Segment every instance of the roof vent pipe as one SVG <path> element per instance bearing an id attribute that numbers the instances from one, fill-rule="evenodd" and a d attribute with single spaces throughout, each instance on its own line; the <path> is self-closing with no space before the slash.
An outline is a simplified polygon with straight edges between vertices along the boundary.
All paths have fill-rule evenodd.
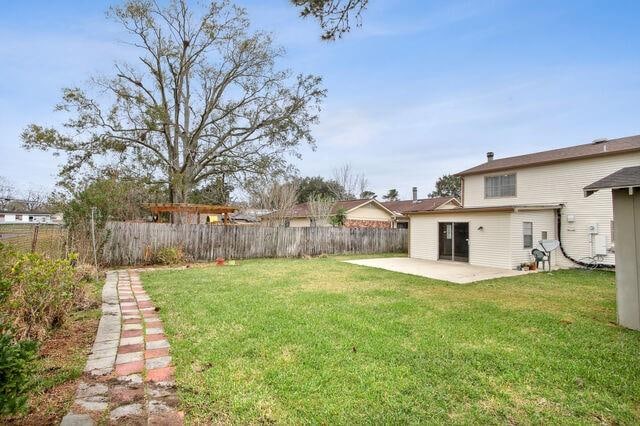
<path id="1" fill-rule="evenodd" d="M 413 202 L 416 202 L 417 200 L 417 187 L 414 186 L 412 189 L 412 194 Z"/>
<path id="2" fill-rule="evenodd" d="M 492 152 L 487 152 L 487 162 L 489 162 L 493 161 L 494 157 L 494 153 Z"/>

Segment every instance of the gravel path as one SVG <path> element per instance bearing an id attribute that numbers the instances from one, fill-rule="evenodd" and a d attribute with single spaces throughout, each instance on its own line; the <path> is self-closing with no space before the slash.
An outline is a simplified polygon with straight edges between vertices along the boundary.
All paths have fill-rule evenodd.
<path id="1" fill-rule="evenodd" d="M 102 294 L 102 315 L 92 351 L 87 361 L 84 375 L 78 387 L 74 403 L 70 411 L 62 420 L 62 425 L 124 424 L 141 425 L 183 425 L 183 413 L 177 410 L 178 402 L 175 391 L 174 370 L 171 360 L 169 343 L 164 333 L 162 323 L 151 300 L 142 287 L 138 273 L 134 270 L 109 271 Z"/>

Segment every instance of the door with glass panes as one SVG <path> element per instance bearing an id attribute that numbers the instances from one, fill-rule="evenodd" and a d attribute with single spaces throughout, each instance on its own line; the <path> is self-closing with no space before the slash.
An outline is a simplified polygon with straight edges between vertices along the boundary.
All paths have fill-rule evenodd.
<path id="1" fill-rule="evenodd" d="M 465 222 L 439 222 L 439 254 L 438 258 L 441 260 L 452 260 L 464 262 L 469 262 L 469 224 Z"/>

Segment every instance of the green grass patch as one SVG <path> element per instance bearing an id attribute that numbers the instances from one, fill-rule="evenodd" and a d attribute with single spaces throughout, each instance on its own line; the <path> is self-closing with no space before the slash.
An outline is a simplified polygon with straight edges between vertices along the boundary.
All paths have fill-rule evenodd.
<path id="1" fill-rule="evenodd" d="M 320 259 L 273 259 L 242 261 L 239 266 L 173 271 L 158 271 L 142 274 L 145 287 L 160 310 L 172 348 L 181 402 L 191 422 L 256 423 L 260 422 L 349 424 L 360 423 L 606 423 L 638 424 L 640 415 L 640 333 L 616 327 L 614 274 L 606 272 L 565 271 L 524 275 L 463 286 L 339 262 L 342 258 Z"/>

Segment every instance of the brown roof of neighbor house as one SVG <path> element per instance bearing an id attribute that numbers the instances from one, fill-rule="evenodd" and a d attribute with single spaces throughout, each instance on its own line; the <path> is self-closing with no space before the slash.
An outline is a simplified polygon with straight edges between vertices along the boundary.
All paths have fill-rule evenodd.
<path id="1" fill-rule="evenodd" d="M 532 166 L 602 156 L 619 154 L 629 152 L 640 151 L 640 135 L 615 139 L 594 141 L 590 143 L 535 153 L 492 160 L 458 173 L 456 175 L 461 176 L 481 173 L 501 171 L 515 168 Z"/>
<path id="2" fill-rule="evenodd" d="M 154 213 L 167 212 L 193 213 L 212 214 L 232 213 L 238 210 L 236 207 L 223 205 L 212 205 L 188 203 L 143 203 L 142 206 Z"/>
<path id="3" fill-rule="evenodd" d="M 355 199 L 353 200 L 341 200 L 334 203 L 331 213 L 334 214 L 340 209 L 344 209 L 348 211 L 366 204 L 371 203 L 382 206 L 383 209 L 389 209 L 375 199 Z M 297 217 L 307 217 L 311 215 L 308 203 L 301 203 L 293 206 L 286 216 L 294 218 Z M 266 215 L 264 216 L 268 217 L 271 215 Z"/>
<path id="4" fill-rule="evenodd" d="M 584 190 L 587 195 L 601 189 L 618 188 L 640 187 L 640 166 L 625 167 L 585 187 Z"/>
<path id="5" fill-rule="evenodd" d="M 432 198 L 428 198 L 415 200 L 404 200 L 385 202 L 381 203 L 387 208 L 392 211 L 402 214 L 409 211 L 427 211 L 434 210 L 452 200 L 459 204 L 458 200 L 454 197 L 436 197 Z"/>

